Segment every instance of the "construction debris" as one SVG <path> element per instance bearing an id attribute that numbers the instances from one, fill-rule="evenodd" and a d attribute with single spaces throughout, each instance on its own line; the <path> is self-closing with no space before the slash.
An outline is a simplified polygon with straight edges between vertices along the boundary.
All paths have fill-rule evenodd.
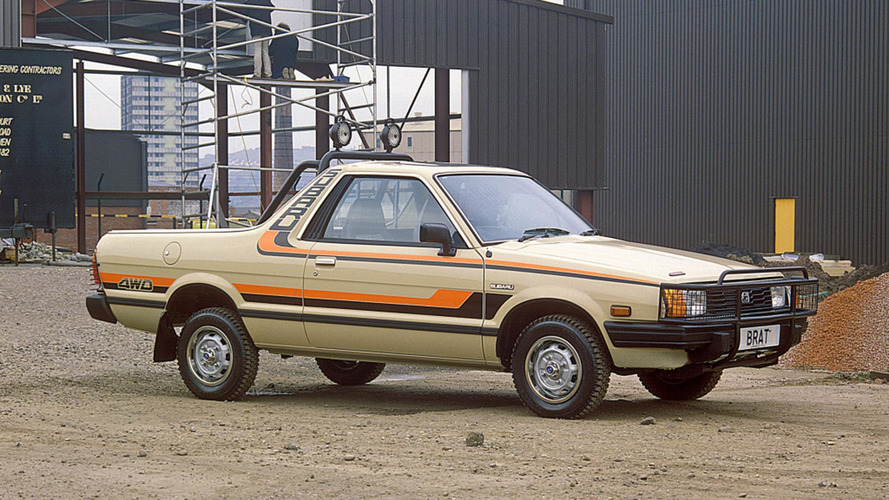
<path id="1" fill-rule="evenodd" d="M 748 249 L 712 243 L 704 243 L 692 248 L 692 251 L 720 257 L 762 267 L 775 267 L 796 266 L 805 267 L 809 275 L 819 279 L 819 289 L 823 298 L 850 287 L 862 281 L 876 277 L 889 271 L 889 262 L 877 266 L 867 265 L 861 265 L 856 269 L 845 265 L 849 261 L 835 260 L 827 260 L 823 254 L 784 254 L 780 256 L 769 257 L 753 252 Z M 850 271 L 842 274 L 833 271 L 837 268 L 846 268 Z M 831 273 L 825 272 L 825 265 L 829 265 Z"/>
<path id="2" fill-rule="evenodd" d="M 28 243 L 23 243 L 19 245 L 19 263 L 46 263 L 51 261 L 53 257 L 52 246 L 44 244 L 35 241 Z M 91 256 L 84 254 L 73 252 L 72 250 L 60 247 L 56 247 L 56 260 L 64 263 L 91 262 Z M 3 239 L 0 243 L 0 260 L 12 261 L 14 258 L 15 251 L 13 242 Z"/>
<path id="3" fill-rule="evenodd" d="M 765 265 L 766 261 L 762 254 L 755 253 L 746 248 L 742 248 L 729 245 L 719 244 L 711 242 L 706 242 L 693 247 L 691 251 L 738 261 L 754 265 Z"/>

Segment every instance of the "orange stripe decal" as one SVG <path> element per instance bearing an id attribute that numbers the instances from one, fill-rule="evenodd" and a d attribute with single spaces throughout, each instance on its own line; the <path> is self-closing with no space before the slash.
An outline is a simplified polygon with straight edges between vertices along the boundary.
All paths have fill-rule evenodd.
<path id="1" fill-rule="evenodd" d="M 176 279 L 171 278 L 167 278 L 144 276 L 139 276 L 111 273 L 100 273 L 100 280 L 104 282 L 110 282 L 117 283 L 126 278 L 130 278 L 150 280 L 154 286 L 171 286 Z"/>
<path id="2" fill-rule="evenodd" d="M 244 284 L 233 284 L 234 287 L 241 293 L 268 295 L 291 297 L 302 297 L 304 291 L 300 289 L 281 287 L 267 286 Z"/>
<path id="3" fill-rule="evenodd" d="M 462 306 L 471 295 L 472 291 L 452 290 L 443 290 L 439 289 L 430 298 L 420 298 L 386 295 L 314 290 L 305 290 L 305 299 L 321 299 L 364 302 L 386 304 L 409 305 L 457 309 Z"/>
<path id="4" fill-rule="evenodd" d="M 474 264 L 481 265 L 483 261 L 476 259 L 470 259 L 450 257 L 412 255 L 400 254 L 389 254 L 361 252 L 352 252 L 330 251 L 323 250 L 316 253 L 322 255 L 349 257 L 374 258 L 381 259 L 408 260 L 416 261 L 441 262 L 453 263 Z M 313 255 L 317 254 L 313 251 Z"/>
<path id="5" fill-rule="evenodd" d="M 300 255 L 304 255 L 308 252 L 304 249 L 300 249 L 291 247 L 284 247 L 276 244 L 274 240 L 279 233 L 279 231 L 267 231 L 259 238 L 258 245 L 259 249 L 268 252 L 290 253 Z"/>
<path id="6" fill-rule="evenodd" d="M 650 284 L 659 285 L 659 282 L 655 282 L 651 281 L 608 274 L 598 273 L 566 268 L 539 265 L 522 263 L 517 262 L 488 260 L 487 264 L 492 265 L 541 270 L 586 275 L 590 276 L 608 278 Z"/>

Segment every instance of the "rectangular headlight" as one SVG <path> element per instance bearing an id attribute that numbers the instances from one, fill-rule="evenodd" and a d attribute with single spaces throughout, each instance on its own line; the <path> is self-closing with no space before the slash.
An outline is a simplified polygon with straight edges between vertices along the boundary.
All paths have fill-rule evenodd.
<path id="1" fill-rule="evenodd" d="M 771 294 L 771 303 L 773 309 L 782 308 L 787 306 L 789 302 L 790 290 L 788 286 L 774 286 L 770 288 Z"/>
<path id="2" fill-rule="evenodd" d="M 707 303 L 705 290 L 692 290 L 664 289 L 664 313 L 667 318 L 683 318 L 702 315 L 706 313 Z"/>

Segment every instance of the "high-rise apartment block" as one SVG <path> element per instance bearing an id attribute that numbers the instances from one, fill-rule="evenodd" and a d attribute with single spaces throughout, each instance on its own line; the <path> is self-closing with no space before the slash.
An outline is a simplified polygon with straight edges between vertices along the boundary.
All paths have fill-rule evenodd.
<path id="1" fill-rule="evenodd" d="M 182 95 L 177 78 L 135 75 L 123 75 L 121 79 L 121 126 L 123 130 L 170 132 L 170 134 L 139 134 L 148 144 L 148 187 L 153 188 L 179 187 L 182 181 L 182 166 L 180 126 L 180 106 Z M 196 168 L 198 164 L 198 149 L 189 149 L 184 152 L 185 168 Z M 197 98 L 198 88 L 197 83 L 189 82 L 185 84 L 184 99 L 189 100 Z M 198 122 L 198 105 L 190 105 L 186 111 L 184 122 Z M 200 177 L 196 174 L 192 174 L 185 180 L 185 187 L 197 187 Z M 185 136 L 185 145 L 198 145 L 198 136 Z"/>

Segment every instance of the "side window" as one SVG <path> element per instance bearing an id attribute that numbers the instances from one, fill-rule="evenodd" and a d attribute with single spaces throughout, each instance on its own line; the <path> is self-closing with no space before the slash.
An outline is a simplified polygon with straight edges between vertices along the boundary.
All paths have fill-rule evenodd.
<path id="1" fill-rule="evenodd" d="M 419 244 L 419 228 L 422 223 L 437 223 L 446 225 L 453 235 L 455 229 L 440 206 L 423 183 L 415 179 L 401 178 L 355 177 L 350 182 L 343 195 L 335 207 L 322 235 L 322 239 L 349 240 L 365 240 L 370 242 Z"/>

